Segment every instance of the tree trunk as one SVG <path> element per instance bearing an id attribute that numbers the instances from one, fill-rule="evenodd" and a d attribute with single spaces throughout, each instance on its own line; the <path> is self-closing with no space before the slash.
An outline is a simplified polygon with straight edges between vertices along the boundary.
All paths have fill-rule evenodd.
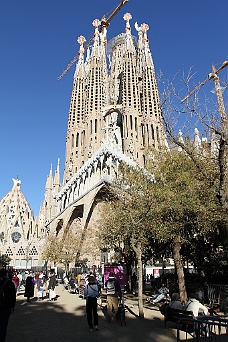
<path id="1" fill-rule="evenodd" d="M 180 296 L 181 301 L 187 302 L 187 293 L 186 289 L 184 273 L 183 266 L 181 260 L 180 250 L 181 248 L 180 237 L 178 236 L 174 238 L 172 245 L 173 253 L 173 257 L 176 268 L 179 286 Z"/>
<path id="2" fill-rule="evenodd" d="M 227 191 L 228 191 L 227 185 L 227 181 L 228 175 L 227 176 L 228 160 L 228 139 L 225 139 L 225 137 L 221 136 L 220 140 L 219 151 L 219 157 L 218 155 L 219 161 L 220 177 L 218 198 L 222 207 L 226 210 L 226 213 L 228 213 L 228 195 Z M 227 128 L 225 125 L 225 129 L 227 130 Z"/>
<path id="3" fill-rule="evenodd" d="M 144 318 L 143 303 L 143 270 L 142 257 L 142 253 L 137 248 L 136 258 L 137 256 L 138 270 L 138 300 L 139 314 L 139 318 Z"/>

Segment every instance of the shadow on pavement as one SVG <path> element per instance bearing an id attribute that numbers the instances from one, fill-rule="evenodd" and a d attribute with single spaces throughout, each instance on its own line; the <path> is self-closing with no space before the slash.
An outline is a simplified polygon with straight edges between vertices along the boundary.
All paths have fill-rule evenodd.
<path id="1" fill-rule="evenodd" d="M 38 301 L 34 297 L 29 304 L 21 292 L 17 297 L 17 301 L 15 309 L 12 313 L 9 322 L 6 342 L 11 342 L 16 340 L 20 342 L 43 342 L 50 341 L 59 342 L 88 341 L 92 339 L 93 341 L 130 342 L 134 341 L 171 342 L 177 341 L 170 329 L 165 329 L 163 319 L 150 310 L 146 309 L 145 319 L 139 319 L 133 310 L 126 312 L 126 325 L 121 325 L 115 320 L 110 323 L 107 322 L 103 313 L 104 309 L 98 308 L 99 320 L 99 331 L 90 332 L 87 323 L 85 309 L 85 301 L 78 296 L 59 289 L 60 296 L 57 301 L 53 302 L 44 301 Z"/>

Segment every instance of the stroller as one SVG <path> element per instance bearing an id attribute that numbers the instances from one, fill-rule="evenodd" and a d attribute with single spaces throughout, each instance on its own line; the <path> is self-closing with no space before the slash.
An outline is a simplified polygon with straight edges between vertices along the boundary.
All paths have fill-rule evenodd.
<path id="1" fill-rule="evenodd" d="M 84 289 L 86 285 L 86 283 L 85 279 L 81 279 L 81 280 L 78 287 L 78 294 L 80 298 L 84 298 Z"/>

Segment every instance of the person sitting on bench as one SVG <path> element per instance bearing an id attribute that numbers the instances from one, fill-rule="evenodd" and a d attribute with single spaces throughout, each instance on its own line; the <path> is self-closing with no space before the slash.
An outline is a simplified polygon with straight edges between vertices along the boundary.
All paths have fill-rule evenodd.
<path id="1" fill-rule="evenodd" d="M 194 293 L 190 293 L 189 298 L 189 299 L 185 305 L 184 306 L 183 310 L 188 311 L 192 311 L 194 318 L 195 316 L 196 320 L 199 315 L 199 309 L 201 309 L 202 310 L 204 315 L 207 315 L 208 313 L 208 309 L 195 298 L 196 297 Z"/>
<path id="2" fill-rule="evenodd" d="M 180 297 L 179 293 L 173 293 L 171 299 L 171 301 L 169 303 L 169 307 L 171 307 L 173 309 L 183 310 L 183 306 L 181 302 L 180 301 Z"/>

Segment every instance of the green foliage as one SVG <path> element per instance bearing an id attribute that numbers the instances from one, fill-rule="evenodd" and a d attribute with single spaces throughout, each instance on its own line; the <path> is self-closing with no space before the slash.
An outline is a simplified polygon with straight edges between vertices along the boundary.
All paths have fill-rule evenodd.
<path id="1" fill-rule="evenodd" d="M 44 260 L 52 262 L 55 264 L 64 264 L 67 268 L 70 263 L 75 262 L 79 249 L 79 245 L 80 241 L 75 237 L 71 231 L 68 231 L 67 233 L 62 236 L 51 235 L 47 238 L 43 251 L 42 255 L 43 259 Z"/>
<path id="2" fill-rule="evenodd" d="M 181 248 L 181 252 L 185 260 L 193 261 L 196 266 L 203 263 L 204 257 L 210 254 L 209 250 L 214 240 L 214 252 L 221 244 L 220 238 L 225 230 L 225 224 L 224 213 L 217 200 L 215 187 L 200 174 L 193 161 L 183 153 L 163 151 L 159 153 L 154 152 L 154 161 L 147 165 L 147 170 L 134 169 L 121 165 L 121 175 L 112 189 L 113 196 L 104 205 L 101 215 L 101 225 L 99 240 L 102 247 L 112 248 L 121 246 L 126 251 L 135 251 L 138 247 L 142 250 L 144 261 L 148 260 L 152 255 L 156 260 L 161 254 L 169 257 L 172 250 L 172 244 L 174 240 L 179 241 Z"/>
<path id="3" fill-rule="evenodd" d="M 152 185 L 151 176 L 148 180 L 148 174 L 143 173 L 141 169 L 132 169 L 122 165 L 121 170 L 121 176 L 112 188 L 112 192 L 114 195 L 111 201 L 107 201 L 104 205 L 101 213 L 100 228 L 101 226 L 99 239 L 101 246 L 109 249 L 119 247 L 123 244 L 125 252 L 132 250 L 132 248 L 135 253 L 138 248 L 142 249 L 144 256 L 150 247 L 149 247 L 148 243 L 151 236 L 151 227 L 149 214 L 153 203 L 151 195 L 152 195 L 150 188 Z"/>
<path id="4" fill-rule="evenodd" d="M 221 216 L 221 211 L 216 200 L 215 191 L 213 187 L 206 183 L 197 170 L 193 162 L 185 154 L 173 152 L 175 153 L 163 153 L 161 157 L 160 161 L 151 165 L 156 181 L 154 185 L 154 194 L 157 204 L 151 213 L 151 219 L 156 237 L 163 241 L 171 240 L 178 234 L 182 243 L 188 243 L 192 236 L 197 235 L 203 235 L 215 229 Z"/>
<path id="5" fill-rule="evenodd" d="M 4 254 L 0 255 L 0 264 L 3 266 L 9 265 L 9 264 L 11 260 L 11 259 L 8 255 Z"/>

